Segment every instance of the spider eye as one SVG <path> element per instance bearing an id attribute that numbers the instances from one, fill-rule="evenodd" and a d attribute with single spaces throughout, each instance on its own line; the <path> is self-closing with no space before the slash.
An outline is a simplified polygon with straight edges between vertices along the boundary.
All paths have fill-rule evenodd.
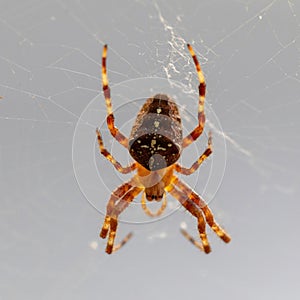
<path id="1" fill-rule="evenodd" d="M 153 193 L 147 194 L 146 192 L 146 198 L 148 201 L 152 201 L 154 200 L 159 201 L 163 198 L 163 194 L 161 195 L 151 194 Z"/>

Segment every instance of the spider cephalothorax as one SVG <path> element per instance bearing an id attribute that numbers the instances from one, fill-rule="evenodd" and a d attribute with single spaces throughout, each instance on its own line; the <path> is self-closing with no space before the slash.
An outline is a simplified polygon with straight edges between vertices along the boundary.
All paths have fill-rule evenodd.
<path id="1" fill-rule="evenodd" d="M 166 206 L 166 193 L 170 193 L 175 198 L 197 219 L 201 244 L 193 238 L 183 229 L 182 234 L 195 245 L 206 253 L 211 251 L 205 228 L 207 223 L 218 236 L 226 243 L 230 241 L 230 237 L 215 221 L 212 213 L 204 200 L 174 174 L 174 171 L 186 175 L 194 173 L 205 159 L 212 153 L 212 138 L 210 133 L 207 148 L 190 168 L 186 168 L 177 163 L 183 149 L 189 145 L 200 136 L 203 131 L 205 123 L 204 105 L 206 86 L 204 76 L 192 47 L 188 45 L 189 50 L 195 64 L 199 80 L 198 125 L 190 134 L 183 138 L 181 120 L 178 108 L 174 101 L 168 96 L 164 94 L 157 94 L 147 99 L 138 114 L 128 140 L 115 126 L 107 75 L 106 65 L 107 45 L 103 47 L 102 66 L 102 81 L 107 110 L 107 123 L 112 136 L 127 149 L 134 160 L 132 164 L 123 168 L 105 148 L 99 130 L 97 130 L 97 134 L 100 151 L 115 167 L 120 173 L 128 173 L 136 169 L 136 175 L 113 191 L 107 206 L 107 211 L 100 237 L 104 238 L 108 237 L 106 252 L 109 254 L 118 249 L 128 241 L 130 234 L 118 245 L 114 247 L 114 243 L 118 222 L 118 217 L 129 205 L 138 194 L 142 193 L 142 207 L 148 216 L 157 216 L 163 213 Z M 161 209 L 154 213 L 147 208 L 146 201 L 162 201 Z"/>

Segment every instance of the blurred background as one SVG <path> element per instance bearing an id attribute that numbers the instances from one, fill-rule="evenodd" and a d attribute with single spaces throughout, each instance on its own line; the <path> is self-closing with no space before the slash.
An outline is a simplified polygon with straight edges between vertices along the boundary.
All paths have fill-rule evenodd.
<path id="1" fill-rule="evenodd" d="M 0 177 L 1 193 L 0 226 L 1 239 L 0 250 L 0 299 L 151 299 L 155 298 L 182 299 L 188 298 L 233 299 L 296 299 L 300 294 L 297 285 L 299 274 L 299 177 L 300 82 L 299 63 L 300 5 L 298 1 L 263 0 L 139 1 L 46 1 L 0 1 L 0 6 L 0 105 Z M 133 230 L 134 236 L 120 251 L 109 256 L 105 252 L 106 241 L 99 239 L 99 234 L 110 192 L 131 176 L 120 175 L 97 151 L 95 128 L 100 127 L 106 146 L 124 166 L 131 161 L 128 152 L 111 138 L 105 124 L 106 113 L 100 84 L 102 46 L 109 43 L 107 64 L 117 125 L 127 136 L 140 106 L 147 98 L 157 93 L 167 93 L 179 104 L 185 133 L 193 129 L 197 122 L 197 75 L 185 43 L 192 43 L 207 80 L 206 124 L 205 133 L 182 154 L 181 163 L 189 167 L 206 148 L 208 131 L 212 130 L 214 138 L 214 153 L 194 175 L 181 178 L 206 199 L 217 220 L 232 235 L 232 242 L 226 245 L 207 227 L 212 253 L 205 255 L 181 236 L 179 229 L 182 225 L 197 238 L 197 221 L 169 195 L 166 215 L 152 220 L 144 214 L 140 206 L 140 197 L 121 215 L 117 241 Z M 150 204 L 150 209 L 157 209 L 158 205 Z"/>

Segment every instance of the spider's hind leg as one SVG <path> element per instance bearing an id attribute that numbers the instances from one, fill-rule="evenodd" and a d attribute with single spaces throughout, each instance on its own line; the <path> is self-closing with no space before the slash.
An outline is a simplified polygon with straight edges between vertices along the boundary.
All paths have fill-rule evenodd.
<path id="1" fill-rule="evenodd" d="M 212 151 L 212 133 L 210 132 L 209 131 L 208 144 L 206 149 L 193 165 L 189 168 L 182 167 L 180 164 L 176 163 L 175 166 L 175 170 L 179 173 L 186 175 L 190 175 L 194 173 L 200 166 L 204 160 L 205 160 L 211 155 Z"/>
<path id="2" fill-rule="evenodd" d="M 103 140 L 100 132 L 99 129 L 96 129 L 97 138 L 100 152 L 103 156 L 107 158 L 107 160 L 111 162 L 116 169 L 121 173 L 126 174 L 136 169 L 137 166 L 136 163 L 133 163 L 128 166 L 124 167 L 117 161 L 116 160 L 105 147 L 103 143 Z"/>
<path id="3" fill-rule="evenodd" d="M 198 124 L 196 128 L 187 136 L 183 139 L 183 148 L 187 147 L 189 145 L 200 136 L 203 131 L 205 123 L 205 115 L 204 108 L 206 89 L 206 85 L 205 78 L 200 66 L 199 62 L 193 49 L 191 45 L 187 44 L 188 49 L 193 59 L 196 69 L 198 75 L 199 85 L 198 90 L 199 90 L 198 111 Z"/>
<path id="4" fill-rule="evenodd" d="M 126 148 L 128 148 L 128 140 L 119 130 L 115 125 L 114 122 L 114 116 L 112 106 L 110 89 L 107 74 L 106 62 L 107 52 L 107 45 L 104 45 L 102 55 L 102 86 L 106 104 L 107 112 L 107 124 L 110 131 L 110 132 L 115 139 Z"/>

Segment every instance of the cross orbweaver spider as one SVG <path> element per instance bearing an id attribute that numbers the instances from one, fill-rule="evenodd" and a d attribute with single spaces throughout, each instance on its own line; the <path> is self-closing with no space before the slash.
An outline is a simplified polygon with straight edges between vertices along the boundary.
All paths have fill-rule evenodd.
<path id="1" fill-rule="evenodd" d="M 146 214 L 153 217 L 162 214 L 166 206 L 166 192 L 170 193 L 187 210 L 197 219 L 200 238 L 202 243 L 198 242 L 182 228 L 181 233 L 197 247 L 206 253 L 211 251 L 205 228 L 207 223 L 218 236 L 226 243 L 230 242 L 230 237 L 214 220 L 213 214 L 203 199 L 186 184 L 175 175 L 174 171 L 186 175 L 194 173 L 205 159 L 212 153 L 212 136 L 209 132 L 208 147 L 190 168 L 186 168 L 177 163 L 183 149 L 189 145 L 199 137 L 203 131 L 205 123 L 204 107 L 206 87 L 205 79 L 199 63 L 192 46 L 188 44 L 187 46 L 195 65 L 199 80 L 198 125 L 190 134 L 183 138 L 181 120 L 178 108 L 174 101 L 169 96 L 162 94 L 158 94 L 146 100 L 138 114 L 130 135 L 129 139 L 124 136 L 115 125 L 106 67 L 107 45 L 103 47 L 102 62 L 102 82 L 107 111 L 107 124 L 111 134 L 117 141 L 127 149 L 134 160 L 129 166 L 124 167 L 105 149 L 99 129 L 96 130 L 100 152 L 106 157 L 120 173 L 126 174 L 136 169 L 137 173 L 130 180 L 121 185 L 113 191 L 107 205 L 107 211 L 100 235 L 101 239 L 108 237 L 106 251 L 109 255 L 124 245 L 133 234 L 129 234 L 115 247 L 114 243 L 118 224 L 118 217 L 129 205 L 138 194 L 143 193 L 141 203 Z M 156 212 L 152 212 L 146 205 L 146 201 L 162 201 L 162 207 Z"/>

